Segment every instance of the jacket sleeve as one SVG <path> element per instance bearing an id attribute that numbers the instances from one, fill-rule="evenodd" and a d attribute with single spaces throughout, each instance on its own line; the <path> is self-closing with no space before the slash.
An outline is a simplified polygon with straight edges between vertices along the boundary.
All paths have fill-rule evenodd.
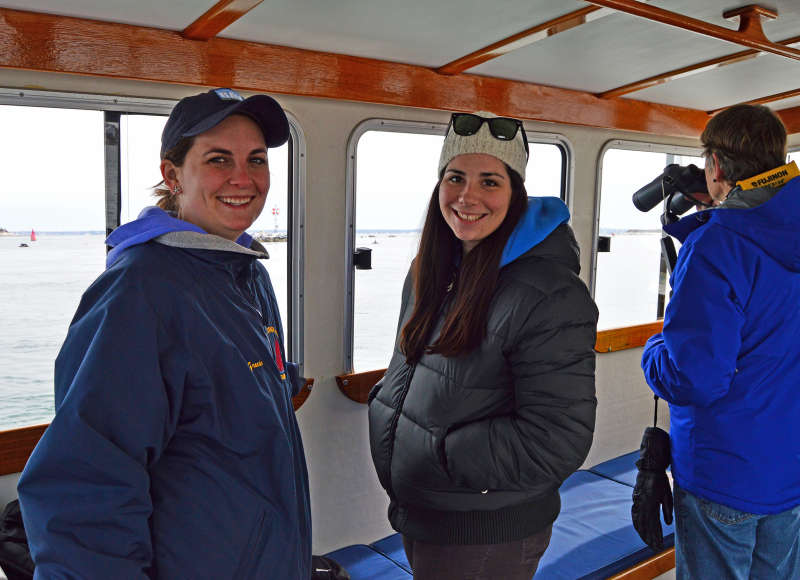
<path id="1" fill-rule="evenodd" d="M 722 397 L 728 392 L 735 373 L 741 342 L 741 333 L 745 320 L 742 305 L 748 298 L 741 295 L 749 286 L 736 253 L 730 246 L 711 255 L 710 250 L 717 245 L 707 238 L 683 247 L 672 278 L 673 294 L 666 310 L 663 332 L 650 338 L 645 346 L 642 362 L 645 379 L 655 394 L 674 405 L 706 407 Z"/>
<path id="2" fill-rule="evenodd" d="M 448 471 L 455 482 L 472 489 L 524 490 L 534 493 L 544 493 L 557 487 L 584 462 L 592 442 L 596 406 L 594 376 L 595 367 L 594 346 L 596 338 L 597 309 L 585 286 L 576 278 L 571 285 L 531 306 L 529 300 L 521 300 L 512 318 L 521 319 L 521 327 L 509 336 L 507 358 L 514 386 L 514 408 L 511 413 L 468 423 L 449 432 L 444 441 L 444 453 Z"/>
<path id="3" fill-rule="evenodd" d="M 182 394 L 167 388 L 167 384 L 183 384 L 180 356 L 159 359 L 160 351 L 171 346 L 155 314 L 140 290 L 117 278 L 101 289 L 97 281 L 84 297 L 56 362 L 56 415 L 26 465 L 18 489 L 26 530 L 36 568 L 34 577 L 52 579 L 95 578 L 133 579 L 147 577 L 154 557 L 149 522 L 152 510 L 149 469 L 159 458 L 177 423 L 175 411 Z"/>

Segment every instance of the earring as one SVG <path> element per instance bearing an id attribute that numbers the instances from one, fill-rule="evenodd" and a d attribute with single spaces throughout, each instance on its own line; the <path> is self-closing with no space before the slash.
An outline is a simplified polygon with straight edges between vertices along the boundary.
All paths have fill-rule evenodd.
<path id="1" fill-rule="evenodd" d="M 178 195 L 178 194 L 182 193 L 182 188 L 180 185 L 176 185 L 173 189 L 172 191 L 174 195 Z"/>

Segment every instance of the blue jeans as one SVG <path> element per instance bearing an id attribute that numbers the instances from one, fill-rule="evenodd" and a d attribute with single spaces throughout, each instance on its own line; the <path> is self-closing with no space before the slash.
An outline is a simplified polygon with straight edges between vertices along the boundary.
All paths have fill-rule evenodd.
<path id="1" fill-rule="evenodd" d="M 769 515 L 751 514 L 694 495 L 676 486 L 674 490 L 675 508 L 675 547 L 677 580 L 702 580 L 709 579 L 732 580 L 797 580 L 800 576 L 800 506 L 781 513 Z"/>

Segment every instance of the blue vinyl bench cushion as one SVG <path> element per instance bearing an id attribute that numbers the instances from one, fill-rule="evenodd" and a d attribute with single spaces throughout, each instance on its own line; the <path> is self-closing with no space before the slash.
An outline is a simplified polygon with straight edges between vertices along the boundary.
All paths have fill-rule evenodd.
<path id="1" fill-rule="evenodd" d="M 612 459 L 591 467 L 588 471 L 631 487 L 634 487 L 638 471 L 635 465 L 636 460 L 639 458 L 639 451 L 637 450 L 632 452 Z"/>
<path id="2" fill-rule="evenodd" d="M 365 545 L 358 544 L 345 547 L 329 553 L 325 555 L 331 558 L 344 567 L 350 575 L 351 580 L 408 580 L 412 578 L 411 573 L 375 550 Z"/>
<path id="3" fill-rule="evenodd" d="M 370 546 L 410 572 L 411 571 L 402 542 L 401 535 L 396 533 L 370 544 Z"/>
<path id="4" fill-rule="evenodd" d="M 587 471 L 578 471 L 567 479 L 560 489 L 562 510 L 554 526 L 550 544 L 541 561 L 536 576 L 536 580 L 587 580 L 604 579 L 656 554 L 641 541 L 631 523 L 632 487 Z M 410 570 L 399 534 L 394 534 L 371 544 L 373 548 L 401 566 L 406 570 Z M 665 526 L 665 548 L 673 545 L 673 526 Z"/>
<path id="5" fill-rule="evenodd" d="M 591 472 L 631 487 L 635 486 L 636 479 L 638 471 L 635 464 L 636 461 L 639 457 L 639 451 L 637 450 L 601 463 L 588 469 Z"/>
<path id="6" fill-rule="evenodd" d="M 588 471 L 578 471 L 568 478 L 560 489 L 562 510 L 554 526 L 550 544 L 541 561 L 535 580 L 599 580 L 622 571 L 657 554 L 642 542 L 632 525 L 631 518 L 632 488 Z M 673 526 L 665 526 L 665 549 L 674 544 Z"/>

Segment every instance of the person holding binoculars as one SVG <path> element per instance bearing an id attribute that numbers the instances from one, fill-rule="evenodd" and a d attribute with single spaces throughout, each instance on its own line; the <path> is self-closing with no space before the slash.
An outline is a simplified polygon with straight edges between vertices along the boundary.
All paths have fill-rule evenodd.
<path id="1" fill-rule="evenodd" d="M 800 375 L 800 237 L 800 174 L 793 162 L 786 165 L 786 130 L 777 116 L 764 106 L 736 105 L 711 118 L 702 134 L 707 192 L 695 192 L 695 197 L 712 207 L 666 225 L 663 230 L 683 242 L 671 279 L 673 294 L 665 313 L 663 331 L 648 340 L 641 360 L 645 379 L 655 394 L 669 402 L 672 474 L 675 486 L 676 569 L 678 579 L 744 578 L 800 579 Z M 659 501 L 669 506 L 669 489 Z"/>

